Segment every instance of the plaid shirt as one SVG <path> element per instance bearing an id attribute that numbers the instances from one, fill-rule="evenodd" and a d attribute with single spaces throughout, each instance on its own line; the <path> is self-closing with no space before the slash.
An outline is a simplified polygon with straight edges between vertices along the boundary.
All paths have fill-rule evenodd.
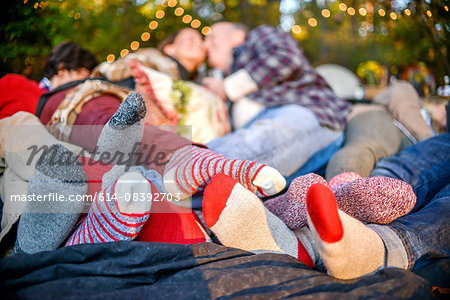
<path id="1" fill-rule="evenodd" d="M 315 114 L 322 125 L 335 129 L 344 129 L 346 122 L 346 117 L 352 106 L 346 101 L 336 96 L 325 81 L 310 64 L 291 35 L 269 26 L 264 25 L 258 27 L 250 32 L 245 43 L 234 50 L 233 72 L 243 69 L 247 71 L 258 86 L 258 90 L 248 95 L 248 97 L 268 107 L 272 107 L 287 104 L 298 104 L 308 108 Z"/>

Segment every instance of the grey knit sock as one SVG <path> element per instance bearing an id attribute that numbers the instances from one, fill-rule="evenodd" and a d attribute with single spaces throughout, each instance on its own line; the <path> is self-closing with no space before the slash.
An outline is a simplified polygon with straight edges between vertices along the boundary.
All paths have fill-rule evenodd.
<path id="1" fill-rule="evenodd" d="M 144 126 L 143 128 L 142 120 L 145 116 L 146 112 L 145 102 L 141 95 L 133 91 L 122 103 L 115 113 L 103 128 L 97 143 L 97 155 L 95 159 L 104 161 L 105 163 L 112 164 L 123 164 L 127 162 L 131 165 L 131 161 L 128 160 L 136 144 L 141 142 Z"/>
<path id="2" fill-rule="evenodd" d="M 61 145 L 54 144 L 45 151 L 37 163 L 35 171 L 29 183 L 28 194 L 28 201 L 26 205 L 25 212 L 21 215 L 18 227 L 16 243 L 14 249 L 15 253 L 25 252 L 30 254 L 42 251 L 54 250 L 59 247 L 69 235 L 75 226 L 80 214 L 83 211 L 84 203 L 80 197 L 87 193 L 87 178 L 76 155 L 71 152 Z"/>

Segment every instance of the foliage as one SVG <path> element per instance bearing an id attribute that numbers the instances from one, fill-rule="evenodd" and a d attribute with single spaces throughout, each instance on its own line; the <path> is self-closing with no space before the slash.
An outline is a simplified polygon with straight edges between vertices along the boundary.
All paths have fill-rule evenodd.
<path id="1" fill-rule="evenodd" d="M 189 25 L 183 22 L 182 16 L 189 15 L 201 22 L 198 30 L 217 21 L 225 20 L 244 23 L 251 28 L 263 23 L 277 26 L 280 22 L 280 0 L 179 0 L 175 6 L 168 4 L 167 0 L 65 0 L 50 0 L 43 2 L 25 0 L 5 1 L 2 20 L 6 22 L 0 29 L 0 36 L 2 40 L 0 47 L 0 77 L 8 72 L 22 73 L 31 78 L 40 80 L 44 61 L 52 47 L 65 40 L 70 40 L 80 44 L 95 53 L 100 61 L 104 61 L 109 53 L 118 58 L 122 49 L 130 49 L 131 42 L 137 41 L 141 47 L 155 46 L 165 37 L 176 30 Z M 360 63 L 370 60 L 377 61 L 389 67 L 392 74 L 398 75 L 409 66 L 423 61 L 438 78 L 438 84 L 442 83 L 443 76 L 448 73 L 448 51 L 450 27 L 448 23 L 448 4 L 446 0 L 428 1 L 402 1 L 412 13 L 408 17 L 403 8 L 393 6 L 394 1 L 388 0 L 316 0 L 291 0 L 298 4 L 298 9 L 291 13 L 296 23 L 302 29 L 292 34 L 300 43 L 306 55 L 314 65 L 325 63 L 336 63 L 355 71 Z M 352 16 L 338 8 L 341 3 L 354 7 L 357 12 Z M 142 41 L 141 35 L 144 31 L 150 33 L 151 37 L 148 41 Z M 369 13 L 364 16 L 358 13 L 358 8 L 366 8 Z M 157 21 L 157 29 L 149 29 L 150 21 Z M 321 16 L 324 8 L 329 9 L 330 17 Z M 176 16 L 175 11 L 179 7 L 183 8 L 183 15 Z M 312 26 L 308 22 L 312 17 L 317 21 L 317 26 Z M 388 12 L 396 12 L 397 19 L 393 21 Z M 156 15 L 156 11 L 164 11 L 164 16 L 160 19 Z M 377 9 L 385 9 L 386 15 L 380 16 Z"/>

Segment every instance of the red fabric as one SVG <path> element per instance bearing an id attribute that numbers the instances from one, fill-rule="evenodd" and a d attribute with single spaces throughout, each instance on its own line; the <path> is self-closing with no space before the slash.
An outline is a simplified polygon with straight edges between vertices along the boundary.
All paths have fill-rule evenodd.
<path id="1" fill-rule="evenodd" d="M 338 212 L 337 204 L 334 196 L 330 188 L 326 185 L 319 183 L 311 185 L 306 196 L 307 208 L 308 214 L 317 232 L 322 240 L 328 243 L 335 243 L 342 239 L 344 231 Z"/>
<path id="2" fill-rule="evenodd" d="M 229 197 L 234 187 L 238 183 L 232 178 L 223 174 L 218 174 L 213 177 L 210 182 L 206 188 L 204 193 L 203 208 L 203 214 L 205 223 L 210 229 L 214 226 L 219 219 L 222 212 L 225 207 Z"/>
<path id="3" fill-rule="evenodd" d="M 143 227 L 136 239 L 139 241 L 153 242 L 183 244 L 193 244 L 206 242 L 205 232 L 201 230 L 201 225 L 193 211 L 189 209 L 178 207 L 166 200 L 162 201 L 153 200 L 152 207 L 149 218 Z M 155 195 L 154 191 L 151 192 Z"/>
<path id="4" fill-rule="evenodd" d="M 37 104 L 42 91 L 39 87 L 37 82 L 27 79 L 25 76 L 16 74 L 8 74 L 0 79 L 0 119 L 2 119 L 11 116 L 20 111 L 28 112 L 34 114 L 36 109 Z"/>

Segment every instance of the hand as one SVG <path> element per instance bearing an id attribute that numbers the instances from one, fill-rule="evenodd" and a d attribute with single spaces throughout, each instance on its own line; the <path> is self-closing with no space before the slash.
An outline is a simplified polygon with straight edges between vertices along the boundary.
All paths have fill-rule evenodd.
<path id="1" fill-rule="evenodd" d="M 217 95 L 223 100 L 225 101 L 227 98 L 227 96 L 225 92 L 224 81 L 221 79 L 219 79 L 211 77 L 207 77 L 203 79 L 202 85 L 209 90 Z"/>

